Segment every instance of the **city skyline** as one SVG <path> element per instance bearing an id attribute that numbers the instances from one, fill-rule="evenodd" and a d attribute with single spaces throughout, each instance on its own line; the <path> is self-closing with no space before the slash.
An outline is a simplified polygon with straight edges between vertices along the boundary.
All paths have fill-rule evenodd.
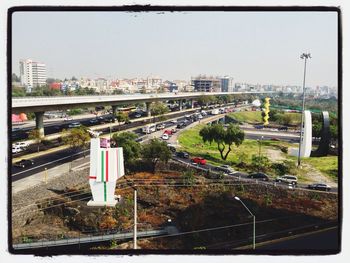
<path id="1" fill-rule="evenodd" d="M 165 79 L 178 79 L 187 80 L 199 74 L 216 75 L 233 77 L 235 82 L 284 85 L 300 85 L 302 80 L 303 62 L 299 57 L 302 52 L 312 52 L 312 58 L 308 64 L 306 86 L 337 86 L 337 12 L 259 12 L 209 12 L 184 12 L 159 14 L 153 13 L 136 13 L 96 12 L 84 13 L 44 12 L 40 13 L 30 12 L 13 14 L 12 55 L 13 72 L 19 74 L 18 60 L 28 58 L 47 64 L 47 77 L 67 78 L 72 76 L 97 78 L 102 77 L 124 78 L 143 77 L 155 75 Z M 43 22 L 50 17 L 50 25 Z M 32 32 L 27 28 L 36 28 Z M 156 30 L 148 30 L 157 26 Z M 311 47 L 304 51 L 305 46 Z"/>

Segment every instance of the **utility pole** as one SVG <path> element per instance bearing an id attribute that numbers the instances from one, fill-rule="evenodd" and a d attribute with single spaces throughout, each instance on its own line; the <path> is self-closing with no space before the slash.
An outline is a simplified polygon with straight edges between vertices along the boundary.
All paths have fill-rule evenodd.
<path id="1" fill-rule="evenodd" d="M 298 155 L 298 167 L 300 167 L 301 161 L 301 145 L 303 134 L 304 119 L 305 101 L 305 87 L 306 71 L 307 59 L 312 57 L 310 53 L 303 53 L 300 57 L 301 59 L 305 59 L 304 64 L 304 71 L 303 84 L 303 88 L 302 107 L 301 117 L 300 132 L 299 144 Z"/>
<path id="2" fill-rule="evenodd" d="M 137 249 L 137 191 L 135 187 L 134 190 L 134 224 L 133 241 L 133 249 Z"/>

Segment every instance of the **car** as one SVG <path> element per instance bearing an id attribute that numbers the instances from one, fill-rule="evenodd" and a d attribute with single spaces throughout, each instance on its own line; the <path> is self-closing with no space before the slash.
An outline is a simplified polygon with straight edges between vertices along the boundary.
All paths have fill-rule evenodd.
<path id="1" fill-rule="evenodd" d="M 15 154 L 23 151 L 23 148 L 16 146 L 12 146 L 12 154 Z"/>
<path id="2" fill-rule="evenodd" d="M 157 130 L 161 130 L 165 128 L 165 125 L 163 124 L 158 124 L 156 127 Z"/>
<path id="3" fill-rule="evenodd" d="M 171 123 L 176 124 L 177 124 L 177 120 L 171 120 Z"/>
<path id="4" fill-rule="evenodd" d="M 262 125 L 255 125 L 254 128 L 257 129 L 263 129 L 265 127 Z"/>
<path id="5" fill-rule="evenodd" d="M 274 137 L 270 139 L 273 141 L 279 141 L 281 140 L 275 137 Z"/>
<path id="6" fill-rule="evenodd" d="M 171 152 L 175 153 L 176 151 L 176 145 L 170 144 L 168 142 L 167 146 Z"/>
<path id="7" fill-rule="evenodd" d="M 281 182 L 290 184 L 297 185 L 297 180 L 298 180 L 296 176 L 289 175 L 285 175 L 283 176 L 277 177 L 275 181 L 277 182 Z"/>
<path id="8" fill-rule="evenodd" d="M 103 117 L 101 116 L 100 116 L 96 118 L 99 124 L 105 124 L 107 120 Z"/>
<path id="9" fill-rule="evenodd" d="M 287 131 L 288 129 L 288 127 L 286 126 L 282 126 L 284 127 L 279 127 L 278 130 L 283 130 Z"/>
<path id="10" fill-rule="evenodd" d="M 176 128 L 179 129 L 181 129 L 185 127 L 187 125 L 183 122 L 182 122 L 178 124 Z"/>
<path id="11" fill-rule="evenodd" d="M 102 132 L 98 131 L 94 131 L 90 129 L 87 129 L 87 130 L 91 137 L 97 138 Z"/>
<path id="12" fill-rule="evenodd" d="M 191 159 L 192 162 L 198 164 L 205 165 L 206 164 L 206 160 L 204 158 L 200 157 L 195 157 Z"/>
<path id="13" fill-rule="evenodd" d="M 168 134 L 170 137 L 172 134 L 172 130 L 166 130 L 162 133 L 164 134 Z"/>
<path id="14" fill-rule="evenodd" d="M 223 172 L 228 174 L 236 172 L 235 171 L 231 166 L 227 165 L 221 165 L 223 166 L 215 167 L 215 170 Z"/>
<path id="15" fill-rule="evenodd" d="M 197 115 L 198 120 L 199 119 L 203 119 L 203 117 L 200 113 L 199 115 Z"/>
<path id="16" fill-rule="evenodd" d="M 330 191 L 331 189 L 332 188 L 328 185 L 323 183 L 314 183 L 316 184 L 312 184 L 308 185 L 308 189 L 323 191 Z"/>
<path id="17" fill-rule="evenodd" d="M 64 121 L 69 121 L 74 119 L 70 116 L 66 116 L 64 119 Z"/>
<path id="18" fill-rule="evenodd" d="M 248 178 L 255 179 L 259 179 L 264 181 L 268 181 L 269 179 L 269 178 L 265 173 L 259 172 L 255 172 L 257 173 L 252 173 L 248 175 Z"/>
<path id="19" fill-rule="evenodd" d="M 96 118 L 94 119 L 90 119 L 89 122 L 91 124 L 98 124 L 98 120 Z"/>
<path id="20" fill-rule="evenodd" d="M 20 161 L 15 163 L 14 166 L 18 167 L 23 168 L 34 165 L 34 161 L 32 160 L 23 159 Z"/>
<path id="21" fill-rule="evenodd" d="M 186 152 L 177 152 L 176 155 L 178 157 L 188 159 L 189 158 L 189 154 Z"/>
<path id="22" fill-rule="evenodd" d="M 161 138 L 164 140 L 168 140 L 169 139 L 169 135 L 166 133 L 164 133 Z"/>
<path id="23" fill-rule="evenodd" d="M 81 126 L 81 123 L 79 122 L 72 122 L 74 123 L 70 123 L 68 126 L 68 128 L 77 128 Z"/>
<path id="24" fill-rule="evenodd" d="M 22 141 L 24 142 L 17 142 L 11 146 L 14 147 L 15 146 L 16 147 L 23 148 L 23 149 L 27 148 L 30 144 L 28 142 Z"/>

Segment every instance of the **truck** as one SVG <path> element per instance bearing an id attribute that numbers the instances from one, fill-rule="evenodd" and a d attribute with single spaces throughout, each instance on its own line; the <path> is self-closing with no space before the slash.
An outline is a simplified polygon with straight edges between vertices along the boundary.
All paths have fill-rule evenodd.
<path id="1" fill-rule="evenodd" d="M 142 132 L 146 134 L 149 134 L 156 131 L 156 125 L 154 124 L 149 124 L 147 125 L 142 128 Z"/>
<path id="2" fill-rule="evenodd" d="M 219 109 L 214 109 L 211 111 L 211 115 L 218 115 L 220 113 Z"/>

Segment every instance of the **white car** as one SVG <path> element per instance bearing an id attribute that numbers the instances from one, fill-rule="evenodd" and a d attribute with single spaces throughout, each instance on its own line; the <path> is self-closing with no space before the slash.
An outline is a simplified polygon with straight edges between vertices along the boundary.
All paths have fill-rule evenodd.
<path id="1" fill-rule="evenodd" d="M 177 120 L 171 120 L 171 123 L 176 124 L 177 124 Z"/>
<path id="2" fill-rule="evenodd" d="M 166 133 L 164 133 L 161 138 L 164 140 L 168 140 L 169 139 L 169 135 Z"/>
<path id="3" fill-rule="evenodd" d="M 29 145 L 29 143 L 24 141 L 22 142 L 17 142 L 11 146 L 15 147 L 13 146 L 17 147 L 22 148 L 27 148 Z"/>
<path id="4" fill-rule="evenodd" d="M 297 184 L 297 180 L 298 180 L 296 176 L 288 175 L 283 175 L 285 176 L 281 176 L 276 178 L 276 182 L 281 182 L 295 185 Z"/>
<path id="5" fill-rule="evenodd" d="M 91 136 L 95 138 L 96 138 L 103 132 L 98 131 L 94 131 L 90 129 L 87 130 L 90 135 Z"/>
<path id="6" fill-rule="evenodd" d="M 74 119 L 70 116 L 66 116 L 64 119 L 64 121 L 69 121 Z"/>
<path id="7" fill-rule="evenodd" d="M 15 154 L 23 151 L 23 148 L 17 146 L 13 146 L 12 149 L 12 154 Z"/>
<path id="8" fill-rule="evenodd" d="M 163 124 L 158 124 L 156 127 L 157 130 L 161 130 L 165 128 L 165 125 Z"/>
<path id="9" fill-rule="evenodd" d="M 198 116 L 197 114 L 198 119 L 203 119 L 203 117 L 200 113 Z"/>

